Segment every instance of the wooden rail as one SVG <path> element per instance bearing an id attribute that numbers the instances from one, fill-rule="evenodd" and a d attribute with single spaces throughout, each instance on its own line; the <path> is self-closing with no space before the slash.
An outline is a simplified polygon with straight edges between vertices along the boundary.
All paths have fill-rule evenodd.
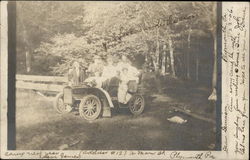
<path id="1" fill-rule="evenodd" d="M 29 89 L 37 90 L 50 91 L 55 91 L 59 92 L 63 90 L 63 85 L 47 84 L 36 83 L 28 82 L 17 81 L 16 84 L 16 88 Z"/>
<path id="2" fill-rule="evenodd" d="M 28 89 L 46 91 L 50 91 L 61 92 L 68 81 L 67 77 L 48 76 L 43 76 L 25 75 L 16 75 L 16 88 Z"/>
<path id="3" fill-rule="evenodd" d="M 26 75 L 21 75 L 17 74 L 16 76 L 16 80 L 19 81 L 19 80 L 22 81 L 26 81 L 41 82 L 49 82 L 53 83 L 58 82 L 62 82 L 66 83 L 68 82 L 68 78 L 67 77 L 51 76 L 42 76 Z"/>

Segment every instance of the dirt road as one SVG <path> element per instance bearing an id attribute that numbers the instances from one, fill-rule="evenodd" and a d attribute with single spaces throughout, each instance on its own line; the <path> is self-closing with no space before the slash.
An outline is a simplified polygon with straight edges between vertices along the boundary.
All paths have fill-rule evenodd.
<path id="1" fill-rule="evenodd" d="M 167 101 L 163 102 L 155 100 L 148 99 L 145 112 L 141 115 L 136 117 L 131 115 L 128 111 L 112 112 L 112 118 L 100 118 L 92 122 L 88 122 L 77 115 L 73 113 L 62 115 L 56 113 L 50 100 L 40 96 L 31 91 L 18 91 L 17 94 L 16 117 L 16 143 L 17 149 L 27 150 L 31 149 L 36 150 L 56 150 L 66 144 L 70 146 L 63 149 L 75 150 L 73 149 L 82 150 L 94 149 L 107 150 L 115 149 L 118 150 L 210 150 L 214 148 L 215 138 L 214 125 L 182 114 L 174 111 L 171 107 L 171 103 Z M 166 119 L 176 115 L 177 115 L 187 120 L 187 123 L 183 124 L 178 124 L 170 122 Z"/>

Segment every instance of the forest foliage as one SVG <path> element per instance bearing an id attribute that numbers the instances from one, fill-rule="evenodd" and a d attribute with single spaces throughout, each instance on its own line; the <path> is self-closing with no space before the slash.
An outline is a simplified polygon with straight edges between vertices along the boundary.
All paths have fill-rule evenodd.
<path id="1" fill-rule="evenodd" d="M 83 68 L 87 68 L 92 61 L 93 55 L 99 55 L 105 60 L 106 56 L 111 54 L 117 57 L 123 54 L 127 55 L 131 60 L 135 66 L 147 72 L 157 72 L 163 75 L 170 74 L 174 77 L 185 79 L 195 80 L 210 84 L 212 79 L 215 50 L 216 34 L 216 3 L 212 2 L 145 2 L 141 1 L 135 2 L 124 1 L 110 2 L 84 2 L 76 1 L 72 2 L 46 1 L 22 1 L 17 3 L 17 73 L 45 75 L 64 75 L 68 70 L 74 60 L 79 60 Z"/>

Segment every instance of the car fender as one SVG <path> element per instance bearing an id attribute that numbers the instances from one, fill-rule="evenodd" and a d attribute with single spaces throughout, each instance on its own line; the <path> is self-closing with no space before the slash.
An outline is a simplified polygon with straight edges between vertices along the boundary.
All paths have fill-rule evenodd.
<path id="1" fill-rule="evenodd" d="M 73 97 L 78 100 L 81 100 L 84 95 L 88 94 L 92 94 L 96 95 L 100 98 L 104 98 L 107 103 L 103 104 L 106 106 L 108 105 L 109 107 L 114 108 L 114 106 L 110 96 L 108 92 L 102 88 L 96 87 L 85 87 L 79 86 L 81 87 L 76 87 L 72 88 L 73 92 L 72 90 L 74 96 Z M 100 96 L 102 97 L 99 97 Z"/>
<path id="2" fill-rule="evenodd" d="M 109 106 L 112 108 L 114 108 L 114 106 L 112 102 L 111 98 L 107 91 L 102 88 L 97 88 L 106 96 Z"/>

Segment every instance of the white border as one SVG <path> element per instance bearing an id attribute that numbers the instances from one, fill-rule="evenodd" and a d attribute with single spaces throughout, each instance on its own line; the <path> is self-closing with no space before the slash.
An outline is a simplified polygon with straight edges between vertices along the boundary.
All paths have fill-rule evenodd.
<path id="1" fill-rule="evenodd" d="M 222 61 L 222 126 L 227 126 L 227 132 L 222 131 L 222 149 L 228 148 L 228 152 L 221 150 L 223 151 L 134 151 L 128 150 L 118 151 L 86 151 L 88 150 L 83 151 L 75 150 L 71 151 L 45 150 L 40 151 L 36 150 L 10 151 L 7 150 L 7 81 L 8 83 L 7 74 L 7 52 L 8 48 L 7 44 L 8 40 L 7 29 L 7 11 L 6 7 L 7 3 L 5 0 L 1 4 L 1 151 L 1 158 L 11 159 L 14 158 L 24 159 L 51 158 L 57 158 L 61 159 L 65 158 L 70 159 L 112 159 L 175 159 L 225 159 L 229 160 L 244 159 L 248 159 L 249 129 L 249 107 L 246 113 L 248 116 L 246 119 L 246 127 L 244 131 L 245 136 L 245 154 L 241 155 L 235 153 L 235 146 L 236 141 L 234 131 L 235 133 L 235 119 L 238 114 L 236 111 L 228 112 L 228 99 L 230 96 L 228 88 L 229 88 L 229 78 L 230 70 L 229 63 Z M 249 2 L 239 2 L 235 3 L 231 2 L 223 2 L 223 14 L 229 9 L 233 8 L 234 13 L 234 17 L 235 16 L 241 13 L 245 6 L 247 10 L 245 22 L 247 30 L 247 38 L 245 38 L 246 45 L 246 50 L 242 51 L 246 54 L 245 61 L 245 77 L 246 77 L 244 86 L 240 86 L 241 93 L 245 92 L 247 99 L 249 98 Z M 240 101 L 241 107 L 244 102 L 249 106 L 249 100 Z M 226 25 L 224 21 L 222 25 Z M 223 33 L 222 38 L 223 40 L 223 35 L 226 33 Z"/>
<path id="2" fill-rule="evenodd" d="M 0 104 L 1 108 L 1 132 L 1 150 L 0 148 L 1 154 L 1 156 L 6 149 L 7 151 L 7 140 L 6 142 L 7 136 L 7 79 L 8 81 L 7 77 L 8 77 L 7 73 L 8 63 L 7 65 L 8 59 L 7 55 L 8 47 L 8 30 L 7 25 L 8 27 L 7 20 L 7 3 L 6 1 L 2 1 L 1 4 L 1 55 L 0 53 L 1 59 L 1 69 L 0 84 L 1 88 L 0 92 L 1 98 Z"/>

